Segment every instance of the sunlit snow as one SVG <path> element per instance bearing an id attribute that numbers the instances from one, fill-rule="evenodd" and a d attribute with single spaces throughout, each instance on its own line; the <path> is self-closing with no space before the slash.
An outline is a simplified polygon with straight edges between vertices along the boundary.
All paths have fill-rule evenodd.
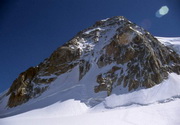
<path id="1" fill-rule="evenodd" d="M 78 68 L 76 67 L 70 72 L 64 74 L 58 77 L 50 86 L 52 88 L 45 92 L 38 98 L 32 100 L 23 105 L 7 111 L 1 109 L 5 103 L 8 97 L 4 98 L 3 103 L 0 102 L 0 125 L 67 125 L 121 125 L 119 124 L 126 125 L 180 125 L 180 118 L 179 120 L 180 112 L 180 75 L 173 73 L 169 73 L 168 79 L 165 80 L 160 84 L 148 89 L 141 89 L 130 93 L 124 92 L 120 94 L 113 94 L 108 97 L 104 98 L 107 94 L 104 92 L 98 94 L 94 94 L 94 92 L 87 88 L 92 88 L 96 83 L 95 78 L 99 73 L 104 71 L 97 72 L 98 66 L 92 63 L 91 73 L 87 74 L 82 80 L 79 84 L 73 84 L 78 82 Z M 165 45 L 170 47 L 180 54 L 180 38 L 168 38 L 158 37 L 156 38 Z M 103 69 L 106 70 L 114 64 L 108 65 Z M 124 64 L 123 68 L 127 68 Z M 91 98 L 87 96 L 91 94 Z M 98 105 L 91 105 L 93 103 Z M 99 104 L 95 103 L 99 101 Z M 60 85 L 59 83 L 64 83 Z M 115 89 L 114 91 L 119 91 Z"/>
<path id="2" fill-rule="evenodd" d="M 48 124 L 57 125 L 85 125 L 83 124 L 90 125 L 97 125 L 101 124 L 106 125 L 120 125 L 118 124 L 129 125 L 135 124 L 142 125 L 150 125 L 154 124 L 163 125 L 167 124 L 168 125 L 179 125 L 180 123 L 179 117 L 180 113 L 180 107 L 179 109 L 180 101 L 179 95 L 180 93 L 180 76 L 173 73 L 169 74 L 169 78 L 162 83 L 152 88 L 136 91 L 128 94 L 118 95 L 112 95 L 108 97 L 101 103 L 93 107 L 89 107 L 80 101 L 72 99 L 62 102 L 58 102 L 47 107 L 43 108 L 36 109 L 25 113 L 10 117 L 0 119 L 0 124 L 5 125 L 25 125 L 23 124 L 30 125 L 34 124 L 43 125 L 50 125 Z"/>

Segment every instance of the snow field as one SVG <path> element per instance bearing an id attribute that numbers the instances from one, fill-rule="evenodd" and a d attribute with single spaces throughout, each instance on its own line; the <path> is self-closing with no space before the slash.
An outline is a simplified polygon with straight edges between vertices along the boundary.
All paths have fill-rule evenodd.
<path id="1" fill-rule="evenodd" d="M 180 100 L 176 98 L 176 100 L 166 103 L 147 105 L 149 106 L 140 106 L 134 105 L 112 109 L 105 109 L 101 107 L 101 111 L 100 108 L 93 109 L 82 113 L 78 115 L 60 116 L 61 115 L 54 117 L 54 115 L 50 113 L 47 114 L 49 115 L 44 116 L 44 112 L 41 110 L 34 112 L 33 110 L 31 113 L 27 113 L 15 116 L 2 119 L 0 119 L 0 124 L 5 125 L 25 125 L 23 124 L 30 125 L 82 125 L 100 125 L 98 124 L 107 125 L 121 125 L 119 124 L 128 125 L 179 125 L 180 123 L 179 117 L 180 113 L 180 107 L 179 109 Z M 36 112 L 40 112 L 39 113 L 39 116 L 41 113 L 41 117 L 35 117 L 37 116 Z M 53 109 L 57 106 L 52 106 Z"/>
<path id="2" fill-rule="evenodd" d="M 179 125 L 180 123 L 179 114 L 180 116 L 180 109 L 179 107 L 180 103 L 180 99 L 179 95 L 180 91 L 180 76 L 174 73 L 170 73 L 168 79 L 163 81 L 162 83 L 151 88 L 137 91 L 130 93 L 119 95 L 112 95 L 108 97 L 101 103 L 91 108 L 87 106 L 79 100 L 70 99 L 62 102 L 58 102 L 44 108 L 35 109 L 28 112 L 17 115 L 10 117 L 0 119 L 0 125 L 25 125 L 23 124 L 30 125 L 34 124 L 43 125 L 50 125 L 48 124 L 57 125 L 85 125 L 83 124 L 90 125 L 97 125 L 101 124 L 106 125 L 117 125 L 121 124 L 126 125 L 131 125 L 135 124 L 140 125 L 153 125 L 151 124 L 158 125 Z"/>
<path id="3" fill-rule="evenodd" d="M 175 51 L 180 55 L 180 37 L 156 37 L 160 42 L 166 46 L 170 47 L 171 48 Z"/>
<path id="4" fill-rule="evenodd" d="M 144 89 L 130 93 L 127 94 L 117 95 L 114 94 L 106 98 L 104 103 L 107 108 L 112 108 L 121 106 L 125 106 L 133 104 L 146 105 L 158 102 L 162 102 L 170 99 L 176 97 L 174 98 L 179 98 L 180 96 L 180 76 L 174 73 L 170 73 L 172 74 L 169 74 L 169 78 L 166 80 L 165 80 L 160 84 L 148 89 Z"/>
<path id="5" fill-rule="evenodd" d="M 14 116 L 3 118 L 0 119 L 0 125 L 73 125 L 116 125 L 176 125 L 180 125 L 180 118 L 179 120 L 180 112 L 180 76 L 174 73 L 170 73 L 168 79 L 164 81 L 160 84 L 148 89 L 144 89 L 130 93 L 118 95 L 113 94 L 105 99 L 106 93 L 99 93 L 99 95 L 95 94 L 91 89 L 96 83 L 95 78 L 99 73 L 97 67 L 94 63 L 91 69 L 93 72 L 93 74 L 87 73 L 80 83 L 78 83 L 78 67 L 76 67 L 70 72 L 59 77 L 54 83 L 50 85 L 50 89 L 39 97 L 32 100 L 28 102 L 23 106 L 17 107 L 7 112 L 4 110 L 0 111 L 0 116 L 2 116 L 6 113 L 6 117 L 14 112 Z M 162 43 L 168 46 L 173 48 L 180 55 L 180 38 L 167 38 L 157 37 Z M 94 107 L 88 107 L 83 100 L 96 101 L 93 97 L 97 97 L 97 101 L 102 102 Z M 4 100 L 0 105 L 0 108 L 5 106 Z M 97 50 L 98 46 L 94 46 L 94 49 Z M 27 113 L 18 114 L 22 112 L 26 112 Z M 63 83 L 61 85 L 58 83 Z M 107 66 L 107 70 L 109 69 Z"/>

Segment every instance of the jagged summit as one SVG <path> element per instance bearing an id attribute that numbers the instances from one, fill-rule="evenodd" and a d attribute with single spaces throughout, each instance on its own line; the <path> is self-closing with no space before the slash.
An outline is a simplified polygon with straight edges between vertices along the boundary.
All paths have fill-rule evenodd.
<path id="1" fill-rule="evenodd" d="M 123 22 L 126 22 L 133 23 L 131 22 L 124 17 L 122 16 L 115 16 L 111 18 L 108 18 L 95 22 L 95 24 L 88 28 L 81 31 L 82 32 L 84 32 L 90 29 L 97 27 L 106 27 L 107 26 L 119 24 Z"/>
<path id="2" fill-rule="evenodd" d="M 49 102 L 50 103 L 60 100 L 64 100 L 71 98 L 79 99 L 89 105 L 98 103 L 103 98 L 112 93 L 116 93 L 119 94 L 144 88 L 148 88 L 160 83 L 168 77 L 168 73 L 171 72 L 180 73 L 180 57 L 176 52 L 162 44 L 147 31 L 133 23 L 132 23 L 122 16 L 115 16 L 117 17 L 110 18 L 96 22 L 94 25 L 80 32 L 68 42 L 54 51 L 50 57 L 46 59 L 36 67 L 32 67 L 20 74 L 18 78 L 13 83 L 9 90 L 6 94 L 7 102 L 6 106 L 11 108 L 33 100 L 43 100 L 48 95 L 56 95 L 54 100 Z M 73 94 L 79 92 L 77 95 Z"/>

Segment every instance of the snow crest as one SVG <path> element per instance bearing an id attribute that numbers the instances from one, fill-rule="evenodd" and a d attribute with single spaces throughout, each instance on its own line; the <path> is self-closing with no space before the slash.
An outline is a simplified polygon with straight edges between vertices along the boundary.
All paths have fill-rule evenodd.
<path id="1" fill-rule="evenodd" d="M 58 102 L 49 106 L 48 106 L 44 108 L 33 110 L 26 113 L 20 114 L 20 116 L 24 117 L 33 116 L 37 118 L 37 117 L 40 118 L 52 116 L 51 117 L 73 116 L 79 115 L 86 112 L 89 108 L 83 103 L 80 102 L 80 101 L 72 99 L 69 99 L 69 100 L 62 102 Z"/>
<path id="2" fill-rule="evenodd" d="M 127 94 L 117 95 L 114 94 L 106 98 L 104 102 L 105 107 L 109 108 L 113 108 L 122 106 L 126 106 L 134 104 L 145 105 L 146 105 L 158 102 L 165 102 L 170 100 L 174 98 L 179 98 L 180 96 L 180 75 L 174 74 L 176 73 L 171 73 L 170 75 L 169 73 L 169 78 L 166 80 L 165 80 L 160 84 L 148 89 L 144 89 L 130 93 Z"/>
<path id="3" fill-rule="evenodd" d="M 166 46 L 170 47 L 171 48 L 175 51 L 180 55 L 180 37 L 156 37 L 160 42 Z"/>

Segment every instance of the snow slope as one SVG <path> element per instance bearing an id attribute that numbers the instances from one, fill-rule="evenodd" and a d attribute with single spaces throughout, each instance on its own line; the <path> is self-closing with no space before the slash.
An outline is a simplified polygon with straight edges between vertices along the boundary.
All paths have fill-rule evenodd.
<path id="1" fill-rule="evenodd" d="M 13 117 L 6 118 L 0 120 L 0 124 L 5 125 L 101 125 L 121 125 L 119 124 L 126 125 L 179 125 L 180 123 L 179 117 L 180 113 L 180 107 L 179 109 L 180 100 L 178 99 L 167 103 L 159 104 L 155 104 L 147 106 L 142 106 L 134 105 L 125 107 L 121 107 L 114 109 L 102 109 L 100 110 L 96 109 L 87 111 L 82 113 L 78 115 L 60 116 L 55 116 L 51 114 L 44 116 L 45 112 L 40 111 L 38 112 L 43 114 L 42 115 L 37 117 L 36 112 L 32 113 L 28 113 Z"/>
<path id="2" fill-rule="evenodd" d="M 156 37 L 160 42 L 167 46 L 171 48 L 175 51 L 180 55 L 180 37 Z"/>
<path id="3" fill-rule="evenodd" d="M 50 125 L 48 124 L 57 125 L 85 125 L 97 125 L 101 124 L 106 125 L 117 125 L 121 124 L 126 125 L 153 125 L 180 125 L 180 118 L 179 120 L 180 112 L 180 76 L 174 73 L 170 73 L 168 79 L 164 81 L 160 84 L 148 89 L 143 89 L 129 93 L 125 92 L 112 95 L 104 99 L 106 93 L 104 92 L 99 93 L 96 95 L 87 87 L 92 87 L 96 81 L 92 81 L 96 76 L 99 72 L 95 73 L 97 68 L 95 64 L 91 64 L 93 65 L 93 74 L 87 74 L 80 84 L 74 85 L 73 83 L 77 81 L 78 75 L 76 66 L 71 72 L 61 75 L 50 87 L 55 89 L 50 89 L 44 93 L 38 98 L 32 100 L 25 104 L 20 107 L 18 106 L 13 109 L 6 112 L 2 110 L 0 112 L 0 116 L 3 117 L 7 116 L 10 114 L 15 116 L 3 118 L 0 119 L 0 125 L 33 125 Z M 177 49 L 180 44 L 180 38 L 167 38 L 157 37 L 162 43 L 176 50 L 176 52 L 180 53 L 180 49 Z M 93 97 L 93 93 L 98 99 L 93 99 L 87 96 L 90 95 Z M 58 83 L 63 81 L 64 85 L 63 83 L 60 87 Z M 97 105 L 85 105 L 88 104 L 97 104 L 98 101 L 100 103 Z M 2 102 L 0 106 L 3 106 Z"/>
<path id="4" fill-rule="evenodd" d="M 120 95 L 116 95 L 114 94 L 109 97 L 108 97 L 105 99 L 105 103 L 106 107 L 111 108 L 123 106 L 135 104 L 144 105 L 152 104 L 158 102 L 165 102 L 175 98 L 179 98 L 180 96 L 180 76 L 174 73 L 170 73 L 172 74 L 169 74 L 169 78 L 162 83 L 153 87 L 154 88 L 144 89 L 130 93 Z"/>
<path id="5" fill-rule="evenodd" d="M 0 119 L 0 124 L 5 125 L 25 125 L 23 124 L 30 125 L 34 124 L 43 125 L 47 125 L 51 124 L 56 125 L 85 125 L 83 124 L 92 125 L 97 125 L 101 124 L 106 125 L 112 124 L 113 125 L 120 125 L 118 124 L 129 125 L 136 124 L 141 125 L 145 125 L 143 124 L 150 125 L 154 124 L 163 125 L 179 125 L 180 123 L 179 114 L 180 116 L 180 106 L 179 108 L 180 102 L 180 76 L 173 73 L 169 74 L 169 78 L 159 85 L 155 86 L 152 88 L 137 91 L 121 95 L 112 95 L 108 97 L 100 104 L 93 107 L 88 107 L 83 103 L 77 100 L 71 99 L 67 100 L 63 102 L 58 102 L 54 104 L 47 107 L 34 110 L 21 114 L 10 117 Z"/>

